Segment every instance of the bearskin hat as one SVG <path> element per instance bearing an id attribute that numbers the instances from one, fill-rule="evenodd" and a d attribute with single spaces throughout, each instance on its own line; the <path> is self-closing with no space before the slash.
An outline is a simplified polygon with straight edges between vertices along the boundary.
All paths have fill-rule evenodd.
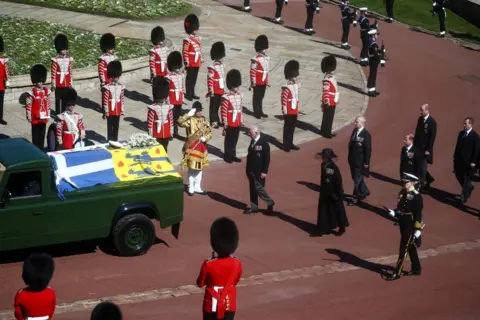
<path id="1" fill-rule="evenodd" d="M 184 25 L 186 33 L 190 35 L 191 34 L 195 31 L 199 29 L 199 21 L 198 17 L 194 14 L 190 14 L 185 18 Z"/>
<path id="2" fill-rule="evenodd" d="M 321 64 L 321 68 L 322 72 L 327 73 L 329 73 L 335 71 L 337 63 L 336 59 L 334 56 L 330 55 L 323 58 Z"/>
<path id="3" fill-rule="evenodd" d="M 107 301 L 106 301 L 97 305 L 93 310 L 91 314 L 91 320 L 122 320 L 123 317 L 120 308 L 114 303 Z"/>
<path id="4" fill-rule="evenodd" d="M 219 60 L 225 57 L 225 47 L 223 42 L 215 42 L 212 46 L 210 51 L 210 55 L 212 60 Z"/>
<path id="5" fill-rule="evenodd" d="M 100 40 L 100 47 L 103 52 L 105 52 L 112 49 L 115 49 L 116 45 L 116 40 L 114 35 L 110 33 L 103 34 Z"/>
<path id="6" fill-rule="evenodd" d="M 63 98 L 65 106 L 71 106 L 76 104 L 77 97 L 77 93 L 75 89 L 71 88 L 67 88 L 66 92 L 64 94 Z"/>
<path id="7" fill-rule="evenodd" d="M 2 37 L 0 35 L 0 53 L 4 52 L 4 42 Z"/>
<path id="8" fill-rule="evenodd" d="M 31 68 L 30 73 L 32 83 L 35 84 L 39 82 L 45 83 L 47 78 L 47 70 L 44 65 L 38 64 L 36 65 L 35 65 Z"/>
<path id="9" fill-rule="evenodd" d="M 268 39 L 266 35 L 260 35 L 256 38 L 255 43 L 255 51 L 258 52 L 265 50 L 269 48 L 269 44 Z"/>
<path id="10" fill-rule="evenodd" d="M 198 111 L 196 112 L 201 111 L 203 110 L 203 106 L 202 106 L 201 102 L 197 101 L 195 101 L 192 106 L 192 109 L 196 109 Z"/>
<path id="11" fill-rule="evenodd" d="M 288 79 L 286 80 L 299 76 L 299 62 L 295 60 L 291 60 L 287 62 L 284 68 L 284 71 L 285 79 Z"/>
<path id="12" fill-rule="evenodd" d="M 240 87 L 242 82 L 241 78 L 241 74 L 239 70 L 235 69 L 233 69 L 229 71 L 226 76 L 226 84 L 228 89 L 231 90 L 231 89 Z"/>
<path id="13" fill-rule="evenodd" d="M 165 39 L 165 35 L 164 30 L 162 27 L 158 26 L 154 28 L 153 28 L 151 32 L 151 42 L 155 45 L 156 45 L 160 42 L 163 42 Z"/>
<path id="14" fill-rule="evenodd" d="M 54 268 L 55 268 L 53 259 L 48 255 L 44 253 L 34 253 L 29 256 L 25 261 L 23 265 L 22 279 L 29 288 L 31 290 L 37 292 L 42 291 L 47 288 L 52 277 L 54 272 Z"/>
<path id="15" fill-rule="evenodd" d="M 170 85 L 169 81 L 162 77 L 156 77 L 153 83 L 153 96 L 154 100 L 163 99 L 164 99 L 168 98 L 170 89 Z"/>
<path id="16" fill-rule="evenodd" d="M 171 71 L 180 69 L 181 68 L 183 64 L 182 55 L 179 51 L 173 51 L 168 55 L 167 62 L 168 69 Z"/>
<path id="17" fill-rule="evenodd" d="M 210 237 L 212 249 L 221 257 L 227 256 L 233 254 L 236 250 L 238 246 L 239 236 L 238 230 L 235 222 L 228 218 L 222 217 L 213 222 L 210 231 Z"/>
<path id="18" fill-rule="evenodd" d="M 107 66 L 107 74 L 108 78 L 117 78 L 121 77 L 122 73 L 122 65 L 120 61 L 115 60 L 115 61 L 110 62 Z"/>
<path id="19" fill-rule="evenodd" d="M 69 42 L 67 36 L 66 36 L 62 34 L 58 34 L 55 38 L 54 40 L 54 44 L 57 52 L 60 53 L 60 51 L 64 50 L 68 50 L 69 46 Z"/>

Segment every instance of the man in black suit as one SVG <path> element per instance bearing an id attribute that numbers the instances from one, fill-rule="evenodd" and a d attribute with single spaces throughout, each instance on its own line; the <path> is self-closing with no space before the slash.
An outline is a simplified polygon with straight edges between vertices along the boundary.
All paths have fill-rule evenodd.
<path id="1" fill-rule="evenodd" d="M 454 170 L 456 178 L 462 187 L 461 202 L 466 203 L 474 188 L 471 182 L 471 179 L 474 173 L 480 150 L 480 139 L 478 134 L 473 129 L 474 119 L 468 116 L 464 121 L 464 130 L 460 131 L 458 135 L 454 155 Z"/>
<path id="2" fill-rule="evenodd" d="M 400 181 L 405 173 L 411 174 L 419 178 L 421 172 L 422 160 L 422 152 L 417 148 L 413 145 L 414 141 L 414 134 L 407 134 L 404 139 L 404 147 L 402 147 L 400 158 Z"/>
<path id="3" fill-rule="evenodd" d="M 268 194 L 265 189 L 265 184 L 270 162 L 270 148 L 269 144 L 256 126 L 249 129 L 249 136 L 252 138 L 248 151 L 246 166 L 246 173 L 249 181 L 250 197 L 251 207 L 243 212 L 249 214 L 258 212 L 258 196 L 267 203 L 267 212 L 271 213 L 275 203 Z"/>
<path id="4" fill-rule="evenodd" d="M 364 181 L 364 176 L 369 177 L 370 158 L 372 149 L 371 144 L 371 135 L 365 127 L 366 119 L 362 116 L 358 116 L 355 121 L 355 128 L 352 133 L 348 148 L 348 159 L 351 175 L 354 182 L 353 200 L 347 204 L 350 205 L 354 205 L 367 197 L 370 193 L 367 186 Z"/>
<path id="5" fill-rule="evenodd" d="M 420 181 L 420 188 L 426 189 L 429 188 L 431 183 L 435 180 L 428 171 L 428 164 L 433 164 L 433 149 L 436 136 L 437 126 L 436 121 L 431 117 L 428 104 L 423 104 L 420 109 L 421 115 L 418 119 L 416 128 L 415 133 L 414 142 L 414 146 L 422 152 L 423 150 L 423 158 L 421 166 L 421 172 L 419 177 Z"/>

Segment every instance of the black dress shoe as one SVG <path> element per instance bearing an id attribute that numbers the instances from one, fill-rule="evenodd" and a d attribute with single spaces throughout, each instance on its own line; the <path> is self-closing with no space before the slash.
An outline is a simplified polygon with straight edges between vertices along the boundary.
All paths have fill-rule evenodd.
<path id="1" fill-rule="evenodd" d="M 184 98 L 186 99 L 184 100 L 193 101 L 193 97 L 189 97 L 185 96 Z"/>
<path id="2" fill-rule="evenodd" d="M 296 151 L 300 150 L 300 147 L 296 146 L 297 145 L 292 145 L 291 149 Z"/>
<path id="3" fill-rule="evenodd" d="M 357 205 L 359 201 L 356 199 L 353 200 L 347 203 L 347 206 L 353 206 Z"/>
<path id="4" fill-rule="evenodd" d="M 225 162 L 230 164 L 234 162 L 230 159 L 228 159 L 224 158 L 224 160 Z"/>
<path id="5" fill-rule="evenodd" d="M 241 163 L 242 161 L 243 160 L 237 157 L 234 157 L 233 160 L 234 162 Z"/>
<path id="6" fill-rule="evenodd" d="M 292 150 L 289 148 L 284 148 L 285 153 L 286 152 L 290 152 Z"/>
<path id="7" fill-rule="evenodd" d="M 321 133 L 322 137 L 329 139 L 332 139 L 334 137 L 330 134 L 322 134 Z"/>
<path id="8" fill-rule="evenodd" d="M 195 194 L 204 195 L 208 194 L 207 193 L 203 191 L 201 192 L 199 192 L 195 191 Z"/>
<path id="9" fill-rule="evenodd" d="M 372 97 L 376 97 L 380 95 L 380 93 L 376 91 L 369 91 L 368 94 L 368 96 Z"/>
<path id="10" fill-rule="evenodd" d="M 189 196 L 193 196 L 195 194 L 187 191 L 187 193 Z"/>
<path id="11" fill-rule="evenodd" d="M 264 113 L 262 113 L 261 117 L 264 118 L 268 118 L 268 115 Z"/>
<path id="12" fill-rule="evenodd" d="M 0 124 L 3 125 L 7 125 L 8 124 L 7 121 L 3 120 L 5 119 L 0 119 Z"/>
<path id="13" fill-rule="evenodd" d="M 244 7 L 243 11 L 249 13 L 253 10 L 251 8 L 245 9 Z"/>
<path id="14" fill-rule="evenodd" d="M 412 270 L 408 272 L 403 273 L 405 274 L 403 275 L 410 276 L 419 276 L 421 275 L 421 271 L 417 270 Z"/>
<path id="15" fill-rule="evenodd" d="M 193 99 L 198 100 L 200 99 L 200 97 L 196 95 L 193 95 Z"/>
<path id="16" fill-rule="evenodd" d="M 258 213 L 258 210 L 254 210 L 250 208 L 243 211 L 245 212 L 242 213 L 247 214 L 254 214 Z"/>
<path id="17" fill-rule="evenodd" d="M 259 115 L 255 115 L 253 116 L 257 119 L 261 119 L 261 116 Z"/>
<path id="18" fill-rule="evenodd" d="M 400 279 L 399 275 L 396 273 L 394 273 L 392 274 L 387 277 L 386 278 L 387 281 L 392 281 Z"/>
<path id="19" fill-rule="evenodd" d="M 275 203 L 274 201 L 272 204 L 268 205 L 267 209 L 267 213 L 273 213 L 273 210 Z"/>
<path id="20" fill-rule="evenodd" d="M 329 134 L 333 137 L 336 137 L 338 135 L 335 133 L 331 133 Z"/>

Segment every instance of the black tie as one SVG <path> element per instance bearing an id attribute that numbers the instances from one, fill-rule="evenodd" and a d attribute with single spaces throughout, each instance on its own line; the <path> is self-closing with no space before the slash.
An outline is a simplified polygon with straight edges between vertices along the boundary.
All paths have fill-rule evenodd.
<path id="1" fill-rule="evenodd" d="M 468 135 L 468 131 L 465 131 L 464 137 L 465 139 Z"/>
<path id="2" fill-rule="evenodd" d="M 359 130 L 360 129 L 355 129 L 355 131 L 352 138 L 352 141 L 355 141 L 357 137 Z"/>

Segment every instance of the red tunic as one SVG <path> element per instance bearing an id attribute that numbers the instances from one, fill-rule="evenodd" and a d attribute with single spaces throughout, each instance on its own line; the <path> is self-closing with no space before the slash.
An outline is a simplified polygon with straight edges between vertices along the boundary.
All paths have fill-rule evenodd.
<path id="1" fill-rule="evenodd" d="M 1 56 L 0 57 L 0 91 L 4 91 L 9 84 L 8 84 L 10 76 L 9 78 L 8 64 L 7 63 L 9 59 L 5 57 Z"/>
<path id="2" fill-rule="evenodd" d="M 62 146 L 64 150 L 73 149 L 74 145 L 78 138 L 85 139 L 85 127 L 83 121 L 83 117 L 80 113 L 74 112 L 70 115 L 67 111 L 57 116 L 56 135 L 58 143 Z"/>
<path id="3" fill-rule="evenodd" d="M 26 99 L 26 115 L 27 119 L 32 123 L 30 124 L 48 123 L 50 116 L 50 104 L 51 106 L 50 95 L 51 91 L 47 87 L 43 86 L 42 88 L 33 87 L 31 91 L 27 92 L 28 95 Z"/>
<path id="4" fill-rule="evenodd" d="M 170 84 L 169 102 L 173 105 L 182 105 L 184 96 L 185 89 L 184 74 L 180 73 L 171 72 L 167 74 L 166 79 L 169 80 Z"/>
<path id="5" fill-rule="evenodd" d="M 288 81 L 287 85 L 282 86 L 282 93 L 281 100 L 282 110 L 283 114 L 294 115 L 298 115 L 299 109 L 299 90 L 300 84 L 290 81 Z"/>
<path id="6" fill-rule="evenodd" d="M 332 73 L 327 73 L 324 78 L 323 81 L 323 85 L 322 104 L 325 106 L 334 107 L 337 105 L 339 97 L 337 82 L 335 78 Z"/>
<path id="7" fill-rule="evenodd" d="M 60 88 L 67 88 L 72 86 L 72 66 L 73 58 L 68 56 L 63 56 L 59 55 L 54 58 L 52 58 L 51 75 L 52 86 Z"/>
<path id="8" fill-rule="evenodd" d="M 32 292 L 27 289 L 22 289 L 17 292 L 14 302 L 14 312 L 16 320 L 47 320 L 52 318 L 55 311 L 56 299 L 55 291 L 52 288 L 48 287 L 40 292 Z"/>
<path id="9" fill-rule="evenodd" d="M 168 50 L 166 46 L 156 46 L 151 49 L 149 53 L 150 69 L 150 73 L 154 75 L 154 77 L 163 77 L 167 74 L 168 70 L 167 65 L 167 52 Z"/>
<path id="10" fill-rule="evenodd" d="M 242 96 L 240 92 L 235 93 L 233 92 L 222 95 L 221 112 L 221 117 L 223 122 L 229 127 L 240 127 L 242 124 Z"/>
<path id="11" fill-rule="evenodd" d="M 263 86 L 269 85 L 268 84 L 269 62 L 270 58 L 268 55 L 259 53 L 255 57 L 251 59 L 250 76 L 250 81 L 256 85 Z"/>
<path id="12" fill-rule="evenodd" d="M 104 110 L 107 116 L 119 116 L 124 114 L 124 105 L 125 107 L 124 98 L 124 88 L 125 88 L 122 84 L 118 83 L 110 83 L 103 86 L 103 102 Z"/>
<path id="13" fill-rule="evenodd" d="M 197 279 L 197 285 L 201 288 L 206 286 L 203 304 L 203 311 L 211 313 L 221 313 L 226 311 L 235 312 L 236 310 L 236 287 L 242 275 L 242 265 L 240 261 L 234 257 L 228 257 L 226 258 L 218 258 L 207 260 L 203 263 L 200 273 Z M 224 301 L 218 301 L 218 295 L 221 295 L 223 291 L 227 291 L 224 294 Z M 224 287 L 232 276 L 231 286 L 227 288 Z"/>
<path id="14" fill-rule="evenodd" d="M 173 114 L 172 110 L 173 106 L 169 104 L 155 104 L 148 106 L 147 122 L 149 133 L 155 138 L 172 138 L 172 129 L 174 125 L 173 120 Z"/>
<path id="15" fill-rule="evenodd" d="M 193 35 L 189 35 L 188 37 L 183 40 L 183 58 L 184 64 L 189 67 L 200 67 L 202 61 L 201 44 L 201 37 Z"/>
<path id="16" fill-rule="evenodd" d="M 104 54 L 99 57 L 98 60 L 98 69 L 99 79 L 101 84 L 107 84 L 111 82 L 111 80 L 107 75 L 107 67 L 109 63 L 115 60 L 117 60 L 117 58 L 115 54 L 104 53 Z"/>
<path id="17" fill-rule="evenodd" d="M 210 66 L 208 66 L 208 71 L 207 82 L 208 92 L 214 94 L 223 95 L 225 91 L 225 68 L 223 63 L 216 61 Z"/>

